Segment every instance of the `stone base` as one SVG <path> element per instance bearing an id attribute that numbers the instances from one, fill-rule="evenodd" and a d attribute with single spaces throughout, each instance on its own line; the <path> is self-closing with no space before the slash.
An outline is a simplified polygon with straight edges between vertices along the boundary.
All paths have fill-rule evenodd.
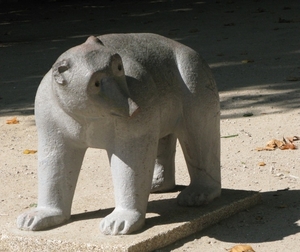
<path id="1" fill-rule="evenodd" d="M 70 222 L 64 225 L 50 230 L 37 232 L 31 232 L 21 231 L 17 229 L 15 224 L 11 222 L 1 227 L 0 251 L 106 251 L 126 251 L 130 252 L 151 251 L 165 246 L 190 235 L 219 222 L 239 212 L 249 208 L 257 204 L 261 201 L 261 197 L 259 193 L 250 191 L 222 189 L 222 196 L 209 205 L 202 207 L 182 207 L 177 205 L 175 197 L 179 192 L 157 194 L 151 195 L 148 207 L 146 223 L 144 229 L 137 233 L 125 236 L 106 236 L 100 233 L 99 228 L 100 220 L 114 209 L 108 208 L 92 212 L 88 212 L 72 215 Z M 176 188 L 180 191 L 180 186 Z"/>

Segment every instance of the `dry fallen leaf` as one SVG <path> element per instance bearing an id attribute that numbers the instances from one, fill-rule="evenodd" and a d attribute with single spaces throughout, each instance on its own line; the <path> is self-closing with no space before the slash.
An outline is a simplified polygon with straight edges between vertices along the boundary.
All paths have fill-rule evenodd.
<path id="1" fill-rule="evenodd" d="M 26 149 L 23 151 L 23 154 L 34 154 L 38 151 L 36 150 L 34 150 Z"/>
<path id="2" fill-rule="evenodd" d="M 284 144 L 284 142 L 279 140 L 273 139 L 267 143 L 266 147 L 275 149 L 276 148 L 278 147 L 279 148 L 283 146 Z"/>
<path id="3" fill-rule="evenodd" d="M 283 137 L 283 140 L 271 139 L 273 140 L 269 141 L 265 147 L 260 147 L 256 148 L 257 151 L 261 151 L 265 150 L 267 151 L 274 150 L 277 148 L 281 149 L 282 150 L 293 149 L 297 149 L 296 145 L 292 142 L 300 140 L 300 137 L 296 136 L 292 136 L 294 137 Z"/>
<path id="4" fill-rule="evenodd" d="M 19 123 L 19 119 L 18 121 L 16 117 L 15 117 L 11 119 L 8 119 L 6 122 L 6 124 L 18 124 Z"/>
<path id="5" fill-rule="evenodd" d="M 259 162 L 259 164 L 257 165 L 261 166 L 265 166 L 267 164 L 263 162 Z"/>
<path id="6" fill-rule="evenodd" d="M 271 151 L 276 150 L 274 148 L 266 147 L 257 147 L 256 150 L 259 151 Z"/>
<path id="7" fill-rule="evenodd" d="M 231 249 L 229 252 L 255 252 L 251 246 L 247 245 L 237 245 L 232 248 Z"/>
<path id="8" fill-rule="evenodd" d="M 278 148 L 282 149 L 280 150 L 291 149 L 296 149 L 296 147 L 293 143 L 293 142 L 295 138 L 295 141 L 299 140 L 299 137 L 295 136 L 296 137 L 289 137 L 285 138 L 285 136 L 283 139 L 284 145 Z"/>
<path id="9" fill-rule="evenodd" d="M 281 150 L 294 149 L 298 148 L 293 144 L 291 143 L 287 143 L 281 147 L 279 147 Z"/>

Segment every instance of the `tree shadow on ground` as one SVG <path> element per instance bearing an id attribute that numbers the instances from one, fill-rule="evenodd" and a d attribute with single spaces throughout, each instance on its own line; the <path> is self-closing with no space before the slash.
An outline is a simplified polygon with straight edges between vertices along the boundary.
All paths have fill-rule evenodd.
<path id="1" fill-rule="evenodd" d="M 299 4 L 296 0 L 290 1 L 288 5 L 277 0 L 271 5 L 272 9 L 266 7 L 269 0 L 262 2 L 256 2 L 249 5 L 249 1 L 239 1 L 239 4 L 227 1 L 131 1 L 81 1 L 48 1 L 20 2 L 9 5 L 2 4 L 0 14 L 0 63 L 1 67 L 0 86 L 0 115 L 24 114 L 32 114 L 35 94 L 39 83 L 44 75 L 50 68 L 60 54 L 71 47 L 84 42 L 88 36 L 109 33 L 136 32 L 154 32 L 175 39 L 199 51 L 211 66 L 221 93 L 221 108 L 225 111 L 236 108 L 263 106 L 276 106 L 275 113 L 289 111 L 298 107 L 300 95 L 300 73 L 298 61 L 300 51 L 297 36 L 300 23 L 293 20 Z M 223 118 L 237 117 L 236 114 L 228 112 Z M 253 90 L 247 95 L 238 92 L 247 90 Z M 230 90 L 237 93 L 228 95 L 222 96 Z M 266 93 L 260 94 L 263 89 Z M 286 20 L 291 22 L 282 22 Z"/>

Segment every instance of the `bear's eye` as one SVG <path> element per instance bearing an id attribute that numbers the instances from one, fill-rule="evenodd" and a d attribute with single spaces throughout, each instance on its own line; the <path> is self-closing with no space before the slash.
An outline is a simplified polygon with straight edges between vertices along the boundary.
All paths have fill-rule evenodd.
<path id="1" fill-rule="evenodd" d="M 98 81 L 96 81 L 95 84 L 96 87 L 99 87 L 100 86 L 100 82 Z"/>
<path id="2" fill-rule="evenodd" d="M 121 64 L 118 65 L 118 69 L 120 72 L 123 68 Z"/>

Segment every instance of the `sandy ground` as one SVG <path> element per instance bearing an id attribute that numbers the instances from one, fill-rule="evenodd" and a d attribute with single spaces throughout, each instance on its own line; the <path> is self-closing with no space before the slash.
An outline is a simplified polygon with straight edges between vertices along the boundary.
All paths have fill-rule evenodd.
<path id="1" fill-rule="evenodd" d="M 284 136 L 300 135 L 300 35 L 300 4 L 299 0 L 213 1 L 111 1 L 46 1 L 34 4 L 28 3 L 0 4 L 0 176 L 1 180 L 0 193 L 0 219 L 15 218 L 20 212 L 36 203 L 36 154 L 29 155 L 23 154 L 24 149 L 37 149 L 37 139 L 33 111 L 34 96 L 40 80 L 60 54 L 67 49 L 82 42 L 90 35 L 121 32 L 153 32 L 175 39 L 199 51 L 212 68 L 220 91 L 221 111 L 222 159 L 222 183 L 224 188 L 262 191 L 263 204 L 243 212 L 212 227 L 157 251 L 225 251 L 235 245 L 242 243 L 251 245 L 257 252 L 298 251 L 300 246 L 300 157 L 299 150 L 255 151 L 256 147 L 264 146 L 268 141 L 274 138 L 280 139 Z M 82 190 L 91 186 L 90 180 L 94 178 L 101 166 L 100 180 L 110 179 L 107 159 L 104 153 L 96 150 L 90 150 L 85 160 L 78 186 Z M 87 203 L 95 201 L 95 196 L 86 191 L 78 197 L 75 195 L 73 211 L 78 212 L 93 208 Z M 187 174 L 178 173 L 177 178 L 178 184 L 188 184 Z M 21 123 L 14 125 L 6 125 L 6 120 L 16 116 Z M 112 188 L 101 186 L 101 193 L 112 196 Z M 177 160 L 183 157 L 178 153 Z M 95 168 L 95 158 L 97 154 L 97 163 Z M 265 165 L 259 166 L 262 161 Z"/>

